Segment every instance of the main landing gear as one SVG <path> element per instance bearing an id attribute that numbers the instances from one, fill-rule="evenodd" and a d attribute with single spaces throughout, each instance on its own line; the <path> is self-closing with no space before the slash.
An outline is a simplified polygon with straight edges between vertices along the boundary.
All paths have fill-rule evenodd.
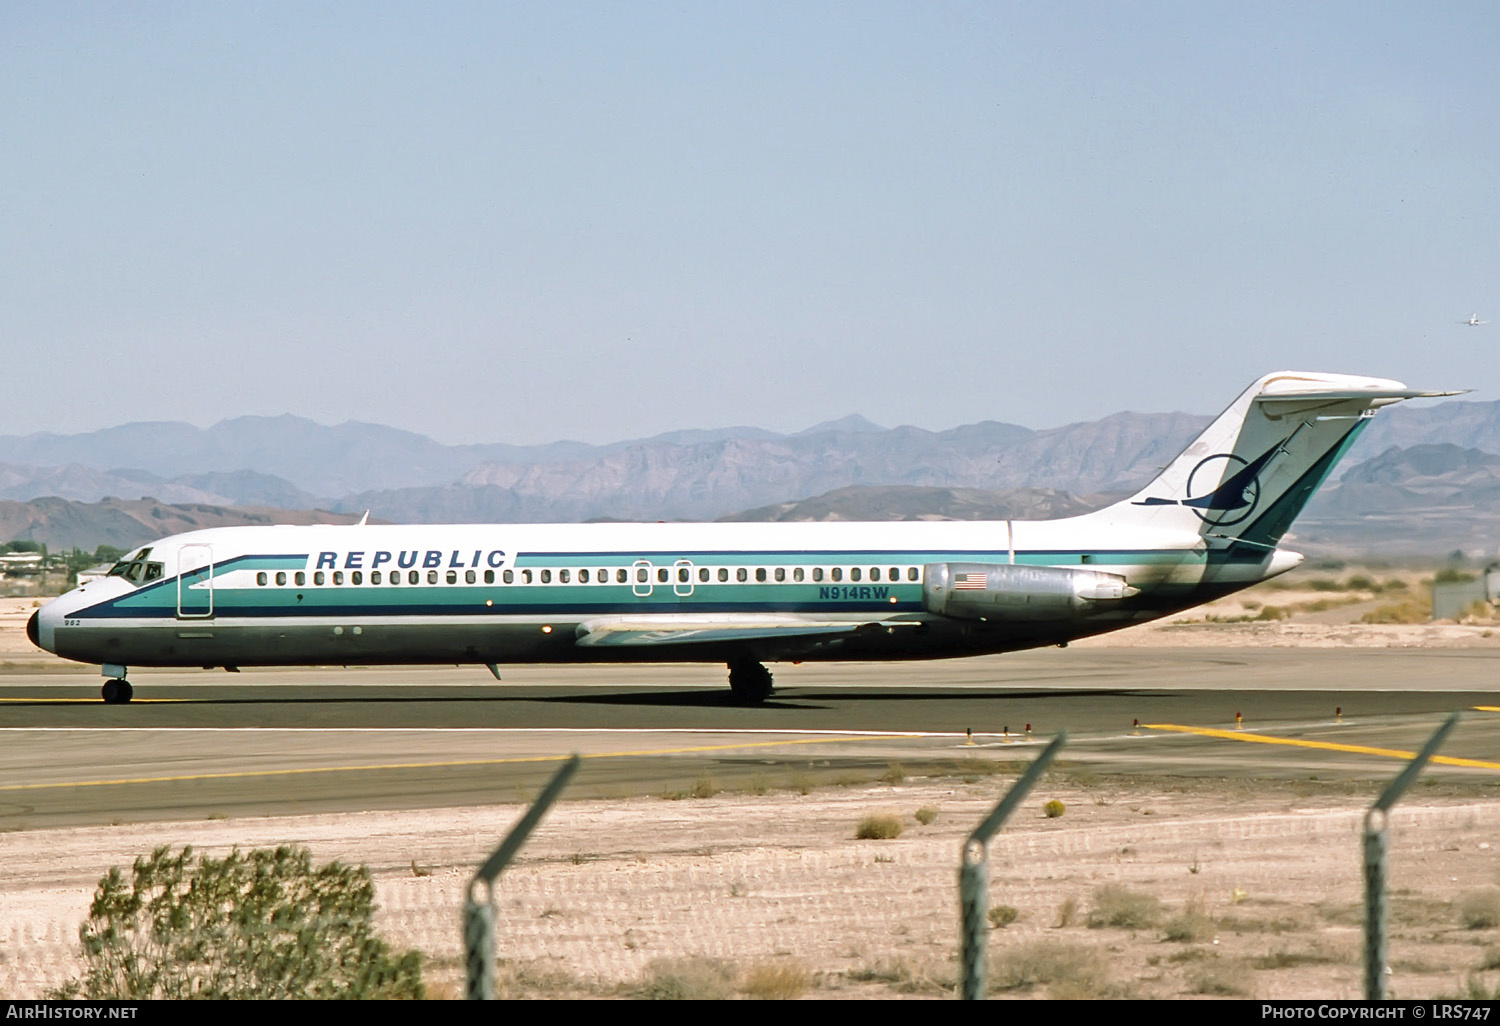
<path id="1" fill-rule="evenodd" d="M 772 694 L 773 686 L 772 674 L 758 661 L 748 659 L 728 663 L 728 674 L 730 687 L 735 697 L 743 704 L 752 705 L 761 703 Z"/>
<path id="2" fill-rule="evenodd" d="M 106 680 L 101 690 L 103 701 L 107 704 L 122 704 L 129 703 L 133 696 L 133 689 L 130 683 L 125 679 L 126 667 L 121 665 L 113 664 L 106 664 L 102 668 Z"/>

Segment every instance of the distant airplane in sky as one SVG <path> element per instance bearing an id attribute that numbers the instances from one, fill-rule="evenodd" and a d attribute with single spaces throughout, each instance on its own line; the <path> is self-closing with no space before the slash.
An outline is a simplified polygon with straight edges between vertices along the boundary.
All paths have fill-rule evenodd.
<path id="1" fill-rule="evenodd" d="M 1479 326 L 1489 323 L 1489 321 L 1478 319 L 1477 314 L 1471 314 L 1470 318 L 1465 321 L 1458 322 L 1467 326 Z"/>

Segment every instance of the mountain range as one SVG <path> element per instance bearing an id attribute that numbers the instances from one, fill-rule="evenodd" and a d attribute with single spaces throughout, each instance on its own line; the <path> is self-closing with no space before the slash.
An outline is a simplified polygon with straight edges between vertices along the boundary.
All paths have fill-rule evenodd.
<path id="1" fill-rule="evenodd" d="M 564 441 L 535 446 L 492 444 L 451 446 L 396 428 L 353 422 L 331 427 L 293 416 L 233 418 L 206 429 L 170 422 L 137 423 L 78 435 L 44 434 L 0 437 L 0 499 L 23 503 L 46 495 L 102 507 L 97 543 L 128 536 L 120 504 L 152 498 L 160 504 L 219 509 L 233 520 L 233 508 L 312 509 L 404 522 L 740 519 L 826 519 L 1059 516 L 1086 510 L 1141 486 L 1212 419 L 1195 413 L 1126 413 L 1040 431 L 994 420 L 936 432 L 909 426 L 886 429 L 856 415 L 787 435 L 749 427 L 682 431 L 603 445 Z M 1344 476 L 1317 496 L 1303 519 L 1345 523 L 1378 514 L 1423 509 L 1500 509 L 1499 403 L 1452 401 L 1425 407 L 1398 406 L 1377 416 L 1343 462 Z M 16 511 L 0 519 L 0 535 L 62 541 L 53 508 L 30 529 Z M 1452 526 L 1462 537 L 1462 514 Z"/>

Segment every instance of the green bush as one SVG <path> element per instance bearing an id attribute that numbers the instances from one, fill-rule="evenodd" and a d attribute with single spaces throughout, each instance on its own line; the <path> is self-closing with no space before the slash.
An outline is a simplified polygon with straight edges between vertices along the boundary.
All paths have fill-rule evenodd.
<path id="1" fill-rule="evenodd" d="M 1053 799 L 1046 802 L 1043 807 L 1044 813 L 1047 818 L 1058 818 L 1065 814 L 1065 805 L 1061 800 Z"/>
<path id="2" fill-rule="evenodd" d="M 101 879 L 80 934 L 85 973 L 56 996 L 89 999 L 232 999 L 423 998 L 419 953 L 394 954 L 373 932 L 374 890 L 368 869 L 334 862 L 315 869 L 307 848 L 283 846 L 242 853 L 237 849 L 221 860 L 202 856 L 194 860 L 191 846 L 174 855 L 166 846 L 135 862 L 130 880 L 115 866 Z"/>

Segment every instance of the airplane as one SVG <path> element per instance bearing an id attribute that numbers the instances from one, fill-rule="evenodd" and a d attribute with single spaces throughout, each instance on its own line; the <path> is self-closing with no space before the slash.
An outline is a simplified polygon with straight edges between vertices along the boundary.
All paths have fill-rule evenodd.
<path id="1" fill-rule="evenodd" d="M 499 680 L 501 663 L 723 662 L 734 698 L 755 705 L 773 693 L 767 662 L 923 659 L 997 653 L 1055 645 L 1153 620 L 1256 584 L 1298 566 L 1304 557 L 1278 545 L 1300 511 L 1378 409 L 1411 398 L 1459 394 L 1414 390 L 1393 379 L 1280 371 L 1256 380 L 1150 483 L 1129 498 L 1089 514 L 1045 521 L 407 525 L 252 526 L 193 530 L 127 553 L 104 578 L 79 586 L 33 613 L 26 628 L 31 642 L 64 658 L 102 666 L 104 702 L 129 703 L 128 668 L 452 664 L 486 667 Z"/>
<path id="2" fill-rule="evenodd" d="M 1471 314 L 1471 316 L 1468 320 L 1459 322 L 1461 324 L 1468 326 L 1479 326 L 1490 323 L 1488 320 L 1482 320 L 1477 318 L 1477 314 Z"/>

